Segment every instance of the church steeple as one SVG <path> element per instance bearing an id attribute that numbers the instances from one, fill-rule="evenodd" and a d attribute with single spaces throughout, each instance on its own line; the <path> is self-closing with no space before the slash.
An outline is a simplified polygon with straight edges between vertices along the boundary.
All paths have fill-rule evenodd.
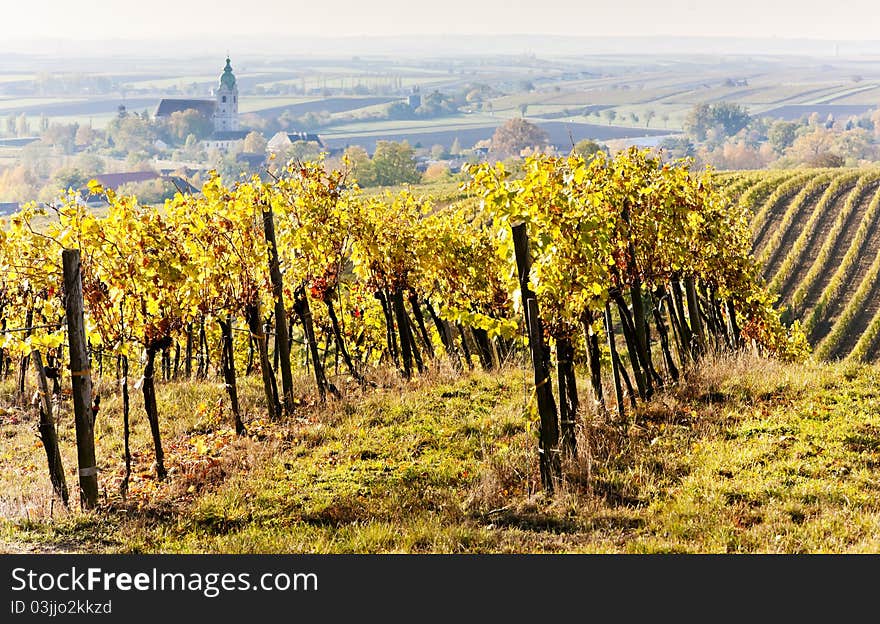
<path id="1" fill-rule="evenodd" d="M 221 87 L 225 86 L 231 89 L 235 87 L 236 82 L 231 65 L 231 60 L 227 56 L 225 67 L 220 77 L 220 83 Z"/>
<path id="2" fill-rule="evenodd" d="M 215 131 L 239 130 L 237 95 L 238 91 L 235 76 L 232 69 L 231 60 L 227 56 L 225 68 L 219 79 L 219 84 L 214 93 L 216 100 L 214 119 Z"/>

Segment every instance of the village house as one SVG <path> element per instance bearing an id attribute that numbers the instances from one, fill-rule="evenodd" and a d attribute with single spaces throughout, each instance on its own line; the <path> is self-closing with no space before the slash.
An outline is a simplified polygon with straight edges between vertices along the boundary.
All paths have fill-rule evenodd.
<path id="1" fill-rule="evenodd" d="M 267 147 L 267 151 L 271 154 L 283 154 L 292 145 L 297 142 L 302 142 L 315 143 L 318 148 L 322 151 L 326 151 L 326 146 L 317 134 L 301 132 L 291 132 L 279 131 L 268 140 Z"/>

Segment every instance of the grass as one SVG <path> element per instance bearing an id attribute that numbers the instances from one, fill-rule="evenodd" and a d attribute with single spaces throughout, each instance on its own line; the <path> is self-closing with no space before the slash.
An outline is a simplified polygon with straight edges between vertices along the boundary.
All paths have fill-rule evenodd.
<path id="1" fill-rule="evenodd" d="M 332 136 L 359 136 L 424 132 L 460 130 L 477 127 L 493 127 L 498 124 L 497 120 L 490 116 L 477 113 L 470 115 L 452 115 L 440 118 L 419 120 L 387 120 L 363 121 L 344 124 L 339 124 L 325 130 L 321 135 Z"/>
<path id="2" fill-rule="evenodd" d="M 242 397 L 250 438 L 231 435 L 221 387 L 216 383 L 164 383 L 158 389 L 171 479 L 159 485 L 150 477 L 151 452 L 139 397 L 134 393 L 133 424 L 137 479 L 126 502 L 114 492 L 121 465 L 118 401 L 105 383 L 97 440 L 103 503 L 96 513 L 66 512 L 51 506 L 42 450 L 32 434 L 34 414 L 10 407 L 3 410 L 0 498 L 0 549 L 9 551 L 164 552 L 474 553 L 479 552 L 716 553 L 876 552 L 880 545 L 880 417 L 877 401 L 880 367 L 847 363 L 791 365 L 745 355 L 706 363 L 677 388 L 662 393 L 622 424 L 590 416 L 580 434 L 581 460 L 566 462 L 564 487 L 553 499 L 541 494 L 536 459 L 536 418 L 525 409 L 531 389 L 523 367 L 459 376 L 439 365 L 424 377 L 405 384 L 392 372 L 376 376 L 378 388 L 367 393 L 348 386 L 345 399 L 322 406 L 313 402 L 306 377 L 296 381 L 300 405 L 296 416 L 275 424 L 262 421 L 257 379 L 242 380 Z M 66 468 L 72 483 L 74 441 L 70 414 L 62 409 L 60 430 Z"/>
<path id="3" fill-rule="evenodd" d="M 244 113 L 257 112 L 261 110 L 283 106 L 300 104 L 308 102 L 320 101 L 321 98 L 311 97 L 305 97 L 269 96 L 248 96 L 242 97 L 239 109 L 240 113 Z"/>

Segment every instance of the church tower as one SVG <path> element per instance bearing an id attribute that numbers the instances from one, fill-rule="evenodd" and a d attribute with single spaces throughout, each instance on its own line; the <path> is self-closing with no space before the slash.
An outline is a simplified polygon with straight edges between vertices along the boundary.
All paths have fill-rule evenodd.
<path id="1" fill-rule="evenodd" d="M 225 67 L 219 79 L 219 85 L 214 91 L 216 102 L 214 117 L 214 128 L 216 132 L 233 131 L 239 130 L 238 109 L 238 90 L 235 77 L 232 70 L 231 61 L 227 57 Z"/>

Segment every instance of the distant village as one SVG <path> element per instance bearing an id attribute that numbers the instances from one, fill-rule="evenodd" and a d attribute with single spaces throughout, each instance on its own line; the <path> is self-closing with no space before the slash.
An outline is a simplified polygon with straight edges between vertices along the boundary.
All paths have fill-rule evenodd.
<path id="1" fill-rule="evenodd" d="M 72 164 L 45 172 L 51 182 L 42 188 L 33 182 L 33 198 L 50 203 L 66 188 L 78 189 L 82 201 L 91 205 L 100 205 L 104 200 L 89 193 L 86 183 L 93 178 L 105 188 L 135 194 L 146 203 L 159 202 L 179 191 L 196 192 L 208 171 L 215 170 L 228 182 L 244 174 L 259 173 L 271 164 L 286 163 L 290 158 L 307 159 L 321 155 L 332 163 L 338 162 L 346 149 L 352 149 L 355 160 L 362 163 L 371 156 L 362 147 L 328 146 L 318 133 L 294 128 L 281 112 L 284 128 L 271 131 L 272 124 L 247 128 L 240 113 L 239 86 L 228 56 L 210 98 L 163 97 L 152 111 L 137 112 L 120 103 L 117 116 L 103 132 L 84 126 L 45 125 L 40 136 L 28 137 L 15 136 L 12 120 L 7 120 L 8 134 L 0 140 L 0 147 L 22 148 L 23 162 L 40 147 L 60 148 Z M 457 174 L 466 160 L 484 158 L 489 149 L 485 142 L 466 151 L 454 145 L 458 158 L 446 150 L 417 150 L 403 143 L 413 171 L 403 173 L 400 181 L 416 181 L 433 167 L 444 175 Z M 422 103 L 421 95 L 416 90 L 398 101 L 399 106 L 415 111 Z M 23 201 L 0 201 L 0 215 L 15 212 Z M 114 158 L 117 165 L 112 172 L 104 171 L 104 163 Z M 33 176 L 28 170 L 22 176 L 26 185 Z M 370 185 L 371 176 L 365 173 L 362 181 Z M 15 179 L 8 186 L 15 188 Z"/>

